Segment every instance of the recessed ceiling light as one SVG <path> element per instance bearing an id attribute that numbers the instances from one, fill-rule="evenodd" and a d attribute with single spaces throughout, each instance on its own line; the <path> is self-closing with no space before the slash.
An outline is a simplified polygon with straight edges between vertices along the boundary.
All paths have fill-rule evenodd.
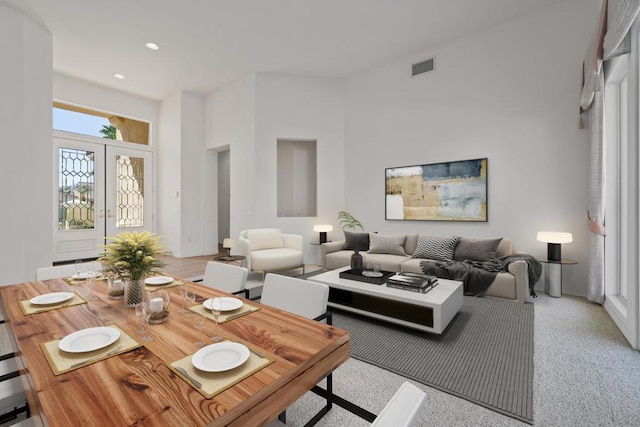
<path id="1" fill-rule="evenodd" d="M 125 76 L 121 74 L 117 73 L 118 74 L 114 74 L 114 77 L 118 79 L 125 79 Z"/>
<path id="2" fill-rule="evenodd" d="M 160 47 L 156 44 L 151 42 L 147 43 L 146 42 L 146 47 L 152 50 L 158 50 L 159 48 Z"/>

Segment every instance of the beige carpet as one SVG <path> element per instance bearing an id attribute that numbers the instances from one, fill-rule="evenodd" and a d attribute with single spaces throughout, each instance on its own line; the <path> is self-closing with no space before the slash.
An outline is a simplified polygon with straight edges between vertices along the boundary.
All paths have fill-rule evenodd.
<path id="1" fill-rule="evenodd" d="M 380 367 L 530 424 L 533 424 L 533 358 L 534 304 L 515 304 L 510 301 L 486 298 L 465 297 L 464 305 L 442 335 L 427 334 L 387 323 L 339 311 L 334 313 L 333 324 L 350 332 L 351 357 Z"/>

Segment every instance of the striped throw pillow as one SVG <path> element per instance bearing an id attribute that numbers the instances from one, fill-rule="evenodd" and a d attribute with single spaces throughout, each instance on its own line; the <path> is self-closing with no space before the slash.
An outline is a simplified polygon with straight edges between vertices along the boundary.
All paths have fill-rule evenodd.
<path id="1" fill-rule="evenodd" d="M 446 237 L 426 235 L 419 235 L 416 249 L 412 257 L 426 259 L 442 261 L 449 261 L 453 259 L 455 249 L 460 239 L 459 236 Z"/>

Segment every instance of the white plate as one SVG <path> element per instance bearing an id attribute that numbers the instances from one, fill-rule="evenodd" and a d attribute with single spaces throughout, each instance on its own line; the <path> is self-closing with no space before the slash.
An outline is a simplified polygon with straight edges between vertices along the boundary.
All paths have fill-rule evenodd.
<path id="1" fill-rule="evenodd" d="M 40 305 L 46 305 L 57 304 L 68 300 L 74 297 L 74 293 L 70 292 L 55 292 L 51 293 L 40 295 L 33 298 L 30 301 L 31 304 Z"/>
<path id="2" fill-rule="evenodd" d="M 72 276 L 72 279 L 77 280 L 85 280 L 89 277 L 89 273 L 87 272 L 80 272 L 82 273 L 77 273 Z"/>
<path id="3" fill-rule="evenodd" d="M 145 284 L 149 285 L 154 286 L 162 285 L 171 283 L 174 279 L 172 277 L 166 276 L 156 276 L 145 279 Z"/>
<path id="4" fill-rule="evenodd" d="M 74 332 L 63 338 L 58 345 L 60 350 L 67 352 L 74 353 L 89 352 L 106 347 L 113 343 L 119 338 L 120 334 L 119 330 L 109 327 L 93 327 Z"/>
<path id="5" fill-rule="evenodd" d="M 383 273 L 378 271 L 379 272 L 371 271 L 363 271 L 362 274 L 363 276 L 368 277 L 382 277 L 383 275 Z"/>
<path id="6" fill-rule="evenodd" d="M 208 372 L 221 372 L 233 369 L 243 364 L 249 358 L 250 352 L 247 347 L 239 343 L 230 342 L 226 342 L 217 343 L 207 346 L 197 351 L 192 358 L 192 363 L 194 367 L 200 370 Z"/>
<path id="7" fill-rule="evenodd" d="M 235 310 L 243 306 L 243 301 L 237 298 L 227 297 L 221 297 L 217 298 L 212 298 L 208 299 L 203 302 L 203 306 L 209 310 L 213 309 L 215 299 L 215 306 L 219 305 L 222 312 Z"/>

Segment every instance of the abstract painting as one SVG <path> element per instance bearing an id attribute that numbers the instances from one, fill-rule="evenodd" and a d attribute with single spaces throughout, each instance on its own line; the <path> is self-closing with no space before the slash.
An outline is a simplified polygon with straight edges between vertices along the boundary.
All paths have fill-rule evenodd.
<path id="1" fill-rule="evenodd" d="M 386 207 L 385 219 L 390 220 L 423 220 L 466 221 L 487 222 L 487 158 L 469 160 L 389 168 L 385 169 Z"/>

